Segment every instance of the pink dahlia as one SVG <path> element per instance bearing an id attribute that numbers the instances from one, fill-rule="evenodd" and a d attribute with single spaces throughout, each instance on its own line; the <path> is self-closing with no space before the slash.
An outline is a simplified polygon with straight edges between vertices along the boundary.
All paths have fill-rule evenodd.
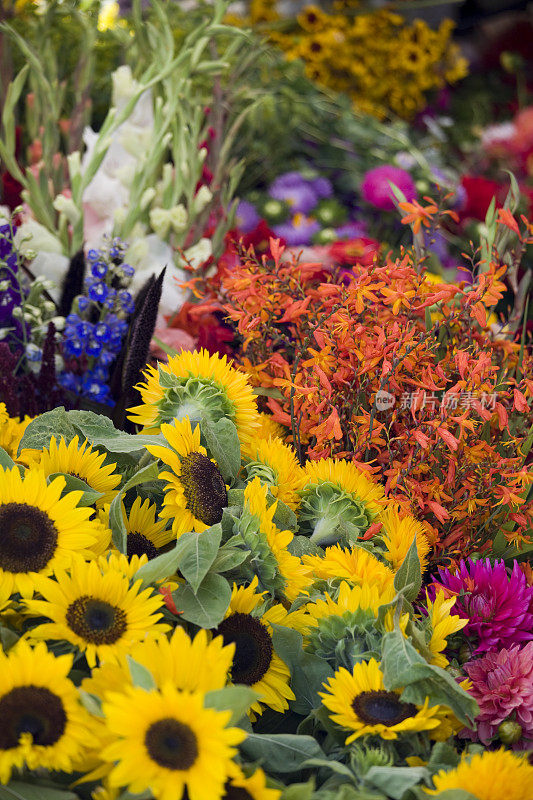
<path id="1" fill-rule="evenodd" d="M 452 573 L 447 569 L 439 568 L 439 577 L 434 583 L 435 587 L 444 589 L 448 595 L 456 595 L 457 599 L 453 613 L 469 621 L 463 632 L 470 639 L 474 637 L 475 653 L 498 650 L 519 643 L 527 642 L 533 639 L 533 587 L 529 585 L 516 560 L 510 575 L 503 561 L 496 561 L 493 565 L 488 559 L 475 561 L 469 560 L 460 562 L 458 570 Z"/>
<path id="2" fill-rule="evenodd" d="M 397 186 L 404 194 L 408 203 L 417 197 L 417 193 L 415 185 L 409 173 L 400 168 L 389 165 L 384 165 L 368 171 L 364 177 L 361 186 L 361 193 L 365 200 L 379 209 L 388 210 L 394 209 L 394 195 L 390 184 Z"/>
<path id="3" fill-rule="evenodd" d="M 519 645 L 496 652 L 488 653 L 464 666 L 473 684 L 470 692 L 479 704 L 480 713 L 476 719 L 476 731 L 463 731 L 462 735 L 487 745 L 497 736 L 505 743 L 512 745 L 513 749 L 533 750 L 533 641 L 521 648 Z"/>

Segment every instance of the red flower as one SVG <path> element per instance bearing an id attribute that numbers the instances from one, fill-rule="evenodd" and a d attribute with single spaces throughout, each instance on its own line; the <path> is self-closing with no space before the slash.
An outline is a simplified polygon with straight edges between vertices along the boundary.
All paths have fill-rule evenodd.
<path id="1" fill-rule="evenodd" d="M 469 176 L 467 175 L 462 177 L 461 181 L 462 185 L 466 192 L 467 197 L 465 205 L 460 213 L 461 219 L 472 218 L 484 221 L 489 207 L 493 197 L 496 197 L 496 207 L 501 208 L 507 192 L 507 188 L 501 184 L 480 176 Z"/>

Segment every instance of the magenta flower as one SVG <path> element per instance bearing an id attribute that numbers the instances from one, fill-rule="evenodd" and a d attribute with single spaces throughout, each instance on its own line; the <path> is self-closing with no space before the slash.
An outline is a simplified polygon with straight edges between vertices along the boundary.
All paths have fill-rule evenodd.
<path id="1" fill-rule="evenodd" d="M 482 657 L 465 665 L 466 672 L 474 685 L 469 691 L 479 704 L 480 713 L 476 719 L 476 731 L 463 731 L 461 735 L 487 745 L 497 736 L 515 749 L 533 749 L 533 641 L 521 648 L 519 645 L 493 653 L 488 653 Z"/>
<path id="2" fill-rule="evenodd" d="M 497 650 L 533 640 L 533 587 L 529 586 L 516 560 L 510 575 L 503 561 L 495 561 L 493 566 L 488 559 L 475 562 L 469 559 L 461 562 L 455 574 L 444 568 L 438 568 L 439 576 L 434 585 L 446 589 L 448 594 L 458 595 L 453 613 L 470 621 L 462 632 L 470 639 L 474 638 L 475 653 Z"/>
<path id="3" fill-rule="evenodd" d="M 409 173 L 400 168 L 389 165 L 384 165 L 368 171 L 364 177 L 361 186 L 361 192 L 364 199 L 379 209 L 390 210 L 394 209 L 394 195 L 390 185 L 392 183 L 402 191 L 408 202 L 416 198 L 417 194 L 415 185 Z"/>

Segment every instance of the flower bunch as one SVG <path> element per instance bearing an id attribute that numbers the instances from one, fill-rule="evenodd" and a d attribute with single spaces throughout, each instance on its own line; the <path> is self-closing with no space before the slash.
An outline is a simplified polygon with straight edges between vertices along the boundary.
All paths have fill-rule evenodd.
<path id="1" fill-rule="evenodd" d="M 435 32 L 420 18 L 410 24 L 399 14 L 386 9 L 354 13 L 337 7 L 327 12 L 315 4 L 305 6 L 295 19 L 288 19 L 281 25 L 276 2 L 268 2 L 268 14 L 263 3 L 251 2 L 247 21 L 269 34 L 271 40 L 283 49 L 288 59 L 303 59 L 307 76 L 328 88 L 348 93 L 357 107 L 382 119 L 391 113 L 407 119 L 411 118 L 426 105 L 428 93 L 458 81 L 467 74 L 467 62 L 450 38 L 454 22 L 445 19 Z"/>
<path id="2" fill-rule="evenodd" d="M 501 299 L 505 270 L 496 249 L 474 277 L 474 283 L 445 284 L 426 276 L 423 266 L 423 230 L 431 231 L 437 207 L 416 202 L 400 204 L 415 232 L 417 252 L 407 251 L 399 258 L 369 265 L 355 263 L 350 274 L 323 270 L 322 265 L 283 261 L 283 247 L 271 241 L 272 257 L 257 260 L 251 251 L 243 254 L 243 262 L 225 275 L 217 298 L 241 337 L 239 356 L 278 422 L 288 427 L 300 459 L 335 455 L 348 458 L 384 478 L 387 490 L 433 527 L 437 553 L 461 556 L 490 547 L 498 533 L 517 546 L 527 538 L 533 509 L 528 494 L 531 478 L 527 465 L 531 408 L 530 351 L 514 341 L 488 312 Z M 511 223 L 505 215 L 494 222 L 498 235 L 506 237 Z M 524 243 L 515 232 L 517 259 Z"/>
<path id="3" fill-rule="evenodd" d="M 338 791 L 370 794 L 378 800 L 402 794 L 406 782 L 422 794 L 442 786 L 466 786 L 477 763 L 458 756 L 460 728 L 475 726 L 477 704 L 453 678 L 445 650 L 467 621 L 453 611 L 460 598 L 446 598 L 441 588 L 431 600 L 420 595 L 430 548 L 426 527 L 386 498 L 383 486 L 352 463 L 336 458 L 319 459 L 302 467 L 272 418 L 259 412 L 249 379 L 224 359 L 202 351 L 182 354 L 144 373 L 140 404 L 129 413 L 143 428 L 136 434 L 119 433 L 108 420 L 91 412 L 57 409 L 30 422 L 0 468 L 0 618 L 6 644 L 0 656 L 0 783 L 25 798 L 42 787 L 74 785 L 81 800 L 148 794 L 156 800 L 221 800 L 235 796 L 274 800 L 300 792 L 302 772 L 317 762 L 304 796 L 314 800 L 334 800 Z M 524 800 L 519 793 L 532 768 L 511 753 L 506 761 L 510 798 Z"/>
<path id="4" fill-rule="evenodd" d="M 62 348 L 67 367 L 59 376 L 59 382 L 64 388 L 103 404 L 113 405 L 109 384 L 111 368 L 121 350 L 128 328 L 128 319 L 135 309 L 134 299 L 129 289 L 135 270 L 123 260 L 126 246 L 120 239 L 114 239 L 101 248 L 89 250 L 87 257 L 90 273 L 84 280 L 86 293 L 73 298 L 73 310 L 66 318 L 66 324 L 63 333 Z M 80 368 L 82 362 L 86 369 Z"/>

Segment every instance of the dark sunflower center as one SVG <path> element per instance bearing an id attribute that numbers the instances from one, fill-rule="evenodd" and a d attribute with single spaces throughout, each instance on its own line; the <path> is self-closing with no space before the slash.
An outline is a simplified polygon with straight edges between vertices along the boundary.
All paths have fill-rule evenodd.
<path id="1" fill-rule="evenodd" d="M 13 573 L 40 572 L 52 558 L 56 549 L 58 537 L 58 532 L 55 526 L 46 513 L 34 506 L 15 502 L 0 506 L 0 567 L 6 571 Z"/>
<path id="2" fill-rule="evenodd" d="M 211 462 L 209 458 L 198 452 L 192 452 L 182 460 L 180 481 L 183 487 L 186 500 L 186 506 L 195 518 L 210 526 L 219 522 L 222 518 L 223 509 L 227 506 L 227 495 L 224 481 L 216 465 Z"/>
<path id="3" fill-rule="evenodd" d="M 148 538 L 142 534 L 137 532 L 128 533 L 127 540 L 127 555 L 130 559 L 133 555 L 141 556 L 145 553 L 149 559 L 155 558 L 157 555 L 157 550 L 153 543 Z"/>
<path id="4" fill-rule="evenodd" d="M 164 718 L 152 724 L 148 729 L 145 735 L 145 746 L 151 759 L 161 766 L 173 770 L 187 770 L 194 764 L 198 756 L 198 745 L 195 733 L 186 725 L 173 718 Z"/>
<path id="5" fill-rule="evenodd" d="M 216 631 L 217 635 L 222 635 L 225 644 L 235 643 L 235 653 L 231 673 L 233 682 L 252 686 L 259 681 L 267 672 L 271 664 L 273 653 L 272 639 L 267 629 L 260 620 L 243 613 L 234 613 L 221 623 Z"/>
<path id="6" fill-rule="evenodd" d="M 14 688 L 0 699 L 0 750 L 6 750 L 17 747 L 22 734 L 27 733 L 31 735 L 34 745 L 51 746 L 59 740 L 65 731 L 67 719 L 61 699 L 51 691 L 46 688 L 29 685 Z"/>
<path id="7" fill-rule="evenodd" d="M 384 690 L 377 690 L 364 692 L 356 696 L 352 703 L 352 707 L 358 717 L 366 723 L 371 725 L 382 724 L 388 727 L 396 725 L 405 719 L 416 715 L 417 711 L 415 704 L 401 702 L 397 694 L 393 692 L 388 692 Z"/>
<path id="8" fill-rule="evenodd" d="M 241 787 L 232 786 L 228 781 L 224 787 L 224 794 L 222 800 L 254 800 L 253 796 L 245 789 Z"/>
<path id="9" fill-rule="evenodd" d="M 98 645 L 115 643 L 125 632 L 127 628 L 127 618 L 123 610 L 104 601 L 86 596 L 81 596 L 71 603 L 67 610 L 66 619 L 71 630 L 87 642 Z"/>

